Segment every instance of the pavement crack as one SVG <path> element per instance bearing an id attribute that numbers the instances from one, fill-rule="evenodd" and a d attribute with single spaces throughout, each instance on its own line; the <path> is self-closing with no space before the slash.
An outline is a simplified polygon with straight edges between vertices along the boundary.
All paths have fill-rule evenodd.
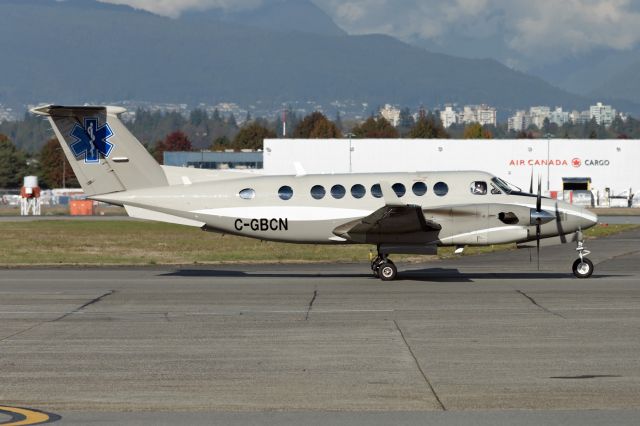
<path id="1" fill-rule="evenodd" d="M 59 317 L 48 322 L 56 322 L 62 320 L 71 315 L 77 314 L 85 309 L 90 306 L 100 302 L 105 298 L 114 294 L 117 290 L 111 290 L 87 302 L 74 310 L 70 311 Z"/>
<path id="2" fill-rule="evenodd" d="M 310 302 L 309 303 L 306 313 L 305 320 L 306 321 L 308 320 L 314 303 L 317 297 L 318 293 L 318 291 L 316 290 L 314 290 L 313 296 Z"/>
<path id="3" fill-rule="evenodd" d="M 394 323 L 404 343 L 412 357 L 418 369 L 429 389 L 433 395 L 442 411 L 447 411 L 447 409 L 443 403 L 425 372 L 421 366 L 417 358 L 407 340 L 404 334 L 397 321 L 393 320 Z"/>
<path id="4" fill-rule="evenodd" d="M 115 293 L 115 290 L 111 290 L 98 297 L 91 300 L 77 308 L 62 315 L 52 320 L 41 321 L 28 327 L 25 329 L 14 333 L 8 336 L 0 338 L 0 342 L 6 341 L 14 337 L 21 335 L 30 331 L 42 325 L 59 321 L 69 316 L 77 313 L 83 310 L 89 306 L 99 302 L 105 298 Z"/>
<path id="5" fill-rule="evenodd" d="M 530 301 L 531 303 L 547 313 L 557 316 L 563 319 L 567 319 L 566 317 L 559 313 L 553 311 L 545 307 L 540 304 L 532 297 L 524 292 L 520 290 L 516 290 L 517 294 L 518 293 Z"/>

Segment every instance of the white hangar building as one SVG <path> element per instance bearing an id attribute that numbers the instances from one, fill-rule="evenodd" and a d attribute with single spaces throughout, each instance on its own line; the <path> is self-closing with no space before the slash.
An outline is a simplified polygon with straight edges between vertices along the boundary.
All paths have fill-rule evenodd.
<path id="1" fill-rule="evenodd" d="M 264 143 L 264 172 L 268 174 L 297 174 L 302 170 L 307 174 L 429 171 L 478 170 L 490 172 L 524 189 L 529 190 L 532 171 L 536 180 L 540 175 L 544 194 L 566 199 L 569 190 L 591 190 L 597 201 L 609 195 L 631 198 L 631 194 L 640 189 L 640 140 L 572 140 L 564 139 L 470 140 L 350 139 L 309 140 L 289 139 L 267 139 Z"/>

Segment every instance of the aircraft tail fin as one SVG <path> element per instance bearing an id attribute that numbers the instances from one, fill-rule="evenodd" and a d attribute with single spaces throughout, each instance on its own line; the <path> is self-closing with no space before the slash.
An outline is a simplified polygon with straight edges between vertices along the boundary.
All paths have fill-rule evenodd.
<path id="1" fill-rule="evenodd" d="M 33 113 L 48 117 L 64 153 L 68 159 L 86 195 L 92 196 L 128 190 L 162 186 L 168 185 L 166 176 L 161 167 L 138 140 L 126 128 L 118 116 L 127 110 L 119 107 L 91 106 L 58 106 L 50 105 L 31 109 Z"/>

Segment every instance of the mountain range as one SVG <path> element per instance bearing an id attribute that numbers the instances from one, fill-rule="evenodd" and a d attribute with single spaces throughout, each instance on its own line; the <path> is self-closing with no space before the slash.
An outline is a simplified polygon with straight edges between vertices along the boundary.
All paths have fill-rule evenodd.
<path id="1" fill-rule="evenodd" d="M 213 105 L 221 101 L 278 106 L 288 102 L 312 100 L 321 104 L 349 100 L 374 106 L 391 103 L 405 106 L 488 103 L 506 112 L 534 105 L 561 105 L 567 108 L 585 109 L 599 97 L 606 101 L 618 90 L 613 86 L 599 93 L 572 94 L 535 77 L 511 69 L 492 59 L 467 59 L 429 51 L 383 35 L 349 36 L 321 10 L 306 0 L 283 0 L 266 4 L 257 10 L 231 13 L 216 11 L 187 13 L 175 20 L 128 7 L 101 3 L 90 0 L 0 0 L 0 53 L 2 60 L 0 79 L 0 104 L 19 106 L 42 102 L 67 103 L 98 103 L 130 100 Z M 635 113 L 640 111 L 638 104 L 626 101 L 615 104 L 618 108 Z M 625 83 L 638 85 L 638 77 L 628 79 Z"/>

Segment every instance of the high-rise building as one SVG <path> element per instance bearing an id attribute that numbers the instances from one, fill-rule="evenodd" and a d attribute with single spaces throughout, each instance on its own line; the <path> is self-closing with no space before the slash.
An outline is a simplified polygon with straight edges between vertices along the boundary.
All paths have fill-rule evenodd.
<path id="1" fill-rule="evenodd" d="M 401 110 L 398 108 L 387 103 L 380 111 L 380 115 L 390 122 L 394 127 L 397 127 L 400 121 L 400 116 Z"/>
<path id="2" fill-rule="evenodd" d="M 510 131 L 519 132 L 527 130 L 531 123 L 529 115 L 526 111 L 517 111 L 516 114 L 508 119 L 508 130 Z"/>
<path id="3" fill-rule="evenodd" d="M 452 106 L 446 106 L 444 110 L 440 112 L 440 119 L 442 123 L 445 128 L 449 128 L 450 126 L 458 123 L 458 112 L 455 111 Z"/>
<path id="4" fill-rule="evenodd" d="M 542 129 L 544 125 L 545 120 L 550 118 L 550 107 L 546 106 L 534 106 L 536 107 L 531 107 L 529 113 L 531 121 L 531 124 L 535 125 L 538 129 Z"/>
<path id="5" fill-rule="evenodd" d="M 474 123 L 478 123 L 482 125 L 497 125 L 497 113 L 496 108 L 483 104 L 481 105 L 469 105 L 465 106 L 462 115 L 462 122 L 465 124 Z"/>
<path id="6" fill-rule="evenodd" d="M 616 110 L 610 105 L 603 105 L 600 101 L 597 104 L 590 107 L 590 120 L 594 119 L 598 125 L 610 126 L 613 122 L 616 115 Z"/>
<path id="7" fill-rule="evenodd" d="M 569 113 L 565 111 L 563 111 L 562 107 L 556 107 L 556 109 L 550 113 L 549 117 L 549 121 L 559 126 L 563 126 L 565 124 L 569 122 Z"/>

